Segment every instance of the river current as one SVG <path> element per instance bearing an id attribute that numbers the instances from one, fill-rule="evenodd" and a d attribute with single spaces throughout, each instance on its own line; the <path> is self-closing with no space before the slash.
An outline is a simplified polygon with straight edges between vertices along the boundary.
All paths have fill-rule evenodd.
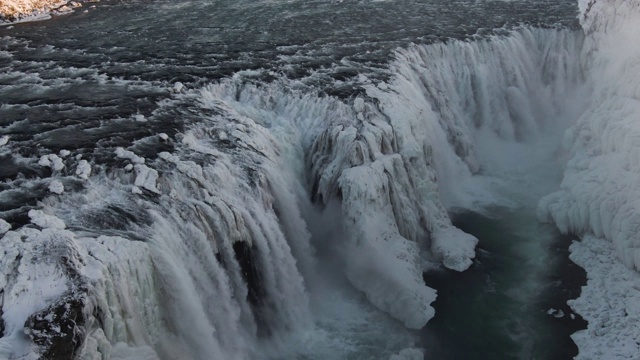
<path id="1" fill-rule="evenodd" d="M 553 253 L 562 239 L 552 228 L 538 224 L 534 214 L 537 199 L 558 187 L 562 166 L 557 147 L 560 130 L 571 120 L 580 101 L 558 99 L 564 91 L 580 87 L 580 68 L 570 69 L 581 43 L 575 1 L 440 1 L 228 1 L 105 1 L 50 20 L 0 27 L 0 134 L 9 142 L 0 150 L 0 216 L 16 229 L 35 221 L 28 210 L 41 209 L 58 217 L 79 237 L 125 239 L 150 247 L 152 275 L 109 267 L 109 273 L 136 273 L 122 279 L 147 279 L 131 297 L 117 295 L 119 305 L 130 301 L 142 310 L 134 322 L 93 312 L 104 335 L 92 333 L 81 355 L 109 351 L 114 358 L 148 358 L 383 359 L 413 359 L 415 348 L 427 358 L 558 359 L 574 356 L 568 336 L 576 324 L 548 321 L 558 312 L 545 312 L 564 285 L 548 286 L 567 265 L 566 253 Z M 423 330 L 408 330 L 409 321 L 375 295 L 361 273 L 350 268 L 353 258 L 335 255 L 352 249 L 341 247 L 341 239 L 351 236 L 342 219 L 354 215 L 335 203 L 350 199 L 344 179 L 339 190 L 332 188 L 329 169 L 340 159 L 339 135 L 326 142 L 337 149 L 322 148 L 322 136 L 368 121 L 385 130 L 378 119 L 394 124 L 407 112 L 418 119 L 440 113 L 442 124 L 467 124 L 474 131 L 443 125 L 443 130 L 411 128 L 432 140 L 434 178 L 445 179 L 438 190 L 442 206 L 451 214 L 461 214 L 453 224 L 479 238 L 479 253 L 468 274 L 442 268 L 431 255 L 423 256 L 426 284 L 443 293 L 435 304 L 436 316 Z M 229 238 L 208 207 L 236 218 L 238 230 L 228 249 L 210 237 Z M 412 240 L 421 221 L 407 220 L 409 212 L 395 215 L 399 233 Z M 28 352 L 29 347 L 14 339 L 0 345 L 0 353 L 17 357 Z M 263 157 L 282 159 L 263 175 L 258 169 Z M 270 149 L 252 137 L 256 125 L 274 145 Z M 459 167 L 479 175 L 458 184 Z M 241 194 L 264 188 L 272 192 L 245 197 Z M 65 189 L 58 195 L 50 179 L 58 179 Z M 225 170 L 206 170 L 208 164 L 225 164 Z M 397 134 L 390 147 L 402 147 L 403 138 Z M 216 202 L 216 190 L 228 209 Z M 262 203 L 272 212 L 260 215 Z M 441 150 L 448 140 L 454 150 Z M 309 242 L 295 240 L 304 233 Z M 394 188 L 392 196 L 404 196 Z"/>

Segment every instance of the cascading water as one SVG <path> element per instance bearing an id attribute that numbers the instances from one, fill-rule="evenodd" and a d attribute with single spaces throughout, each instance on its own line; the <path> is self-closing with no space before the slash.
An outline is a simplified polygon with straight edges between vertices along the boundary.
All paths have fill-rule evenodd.
<path id="1" fill-rule="evenodd" d="M 0 353 L 7 358 L 226 359 L 365 359 L 372 358 L 415 359 L 435 354 L 421 329 L 433 318 L 437 291 L 424 283 L 423 273 L 459 272 L 475 265 L 477 239 L 452 225 L 450 214 L 463 212 L 504 218 L 518 242 L 479 243 L 481 262 L 492 245 L 511 249 L 504 256 L 533 260 L 514 262 L 500 271 L 514 273 L 491 306 L 505 309 L 487 326 L 512 340 L 498 356 L 530 358 L 539 344 L 530 339 L 541 329 L 527 319 L 549 274 L 546 247 L 555 241 L 551 228 L 539 228 L 534 215 L 539 198 L 558 189 L 567 158 L 560 146 L 563 132 L 576 121 L 592 94 L 581 32 L 564 27 L 545 29 L 523 26 L 469 39 L 412 45 L 376 40 L 381 48 L 395 49 L 390 62 L 365 40 L 352 48 L 323 38 L 306 43 L 309 34 L 299 34 L 301 42 L 271 49 L 267 44 L 215 55 L 211 63 L 194 50 L 197 56 L 159 53 L 147 62 L 135 60 L 136 53 L 102 44 L 75 49 L 73 42 L 41 47 L 26 40 L 3 37 L 0 49 L 2 64 L 2 133 L 0 152 L 3 162 L 1 243 L 6 255 L 0 260 L 2 297 Z M 193 11 L 199 31 L 188 48 L 218 40 Z M 155 14 L 170 22 L 172 11 L 189 11 L 166 4 Z M 384 2 L 361 11 L 381 11 L 394 4 Z M 518 318 L 518 327 L 502 327 L 504 319 Z M 155 27 L 143 16 L 133 26 Z M 305 16 L 304 4 L 294 2 L 290 5 Z M 418 22 L 407 31 L 422 35 Z M 65 67 L 65 56 L 78 63 Z M 148 42 L 135 39 L 136 47 Z"/>

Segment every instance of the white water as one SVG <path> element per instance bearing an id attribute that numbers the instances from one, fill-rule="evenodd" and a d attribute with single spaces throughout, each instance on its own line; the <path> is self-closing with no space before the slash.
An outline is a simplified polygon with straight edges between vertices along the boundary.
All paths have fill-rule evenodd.
<path id="1" fill-rule="evenodd" d="M 87 339 L 81 351 L 82 357 L 232 359 L 275 358 L 387 358 L 417 344 L 417 332 L 434 314 L 430 305 L 437 293 L 422 283 L 422 271 L 441 266 L 461 272 L 471 265 L 477 240 L 452 226 L 446 210 L 454 208 L 480 210 L 491 204 L 527 205 L 556 188 L 565 157 L 560 146 L 560 134 L 577 118 L 590 94 L 580 55 L 582 35 L 565 30 L 521 29 L 505 36 L 469 42 L 460 41 L 401 49 L 389 68 L 389 83 L 363 83 L 368 97 L 345 101 L 296 88 L 284 80 L 253 86 L 234 79 L 189 91 L 162 105 L 158 113 L 188 102 L 203 114 L 201 121 L 169 141 L 177 143 L 177 152 L 142 161 L 134 154 L 117 151 L 123 167 L 88 174 L 74 157 L 59 161 L 87 177 L 87 191 L 50 196 L 42 203 L 43 211 L 61 218 L 72 231 L 21 229 L 3 235 L 11 250 L 23 254 L 35 246 L 45 252 L 51 235 L 65 238 L 88 290 L 78 292 L 85 301 Z M 4 315 L 12 305 L 24 315 L 12 321 L 5 315 L 8 335 L 0 341 L 0 353 L 10 357 L 39 352 L 20 332 L 26 316 L 47 306 L 23 301 L 29 295 L 18 286 L 37 264 L 5 257 L 2 261 L 2 284 L 5 289 Z M 248 285 L 233 244 L 245 243 L 260 281 Z M 73 293 L 78 280 L 62 273 L 56 283 Z M 106 231 L 115 237 L 101 237 L 100 218 L 117 222 Z M 260 295 L 259 305 L 249 302 L 252 290 Z M 26 269 L 18 274 L 13 269 L 17 262 Z M 122 224 L 123 212 L 135 219 Z M 59 271 L 53 265 L 45 277 Z M 136 164 L 133 172 L 125 166 Z"/>

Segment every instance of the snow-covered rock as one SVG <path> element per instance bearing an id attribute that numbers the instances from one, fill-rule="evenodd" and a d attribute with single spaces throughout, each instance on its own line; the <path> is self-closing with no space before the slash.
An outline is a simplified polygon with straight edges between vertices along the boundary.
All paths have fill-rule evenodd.
<path id="1" fill-rule="evenodd" d="M 131 151 L 125 149 L 121 147 L 117 147 L 115 151 L 116 156 L 119 158 L 127 159 L 131 161 L 132 163 L 137 164 L 142 164 L 146 163 L 144 158 L 137 155 Z"/>
<path id="2" fill-rule="evenodd" d="M 60 157 L 54 154 L 50 154 L 48 155 L 44 155 L 39 159 L 38 164 L 42 166 L 49 167 L 53 170 L 56 171 L 61 171 L 65 166 L 65 165 Z"/>
<path id="3" fill-rule="evenodd" d="M 57 194 L 61 194 L 64 192 L 64 188 L 63 184 L 60 181 L 56 180 L 52 180 L 50 183 L 48 188 L 50 192 Z"/>
<path id="4" fill-rule="evenodd" d="M 145 116 L 141 114 L 134 114 L 133 117 L 134 121 L 139 122 L 147 122 L 147 120 Z"/>
<path id="5" fill-rule="evenodd" d="M 184 86 L 181 82 L 177 82 L 173 84 L 172 91 L 175 93 L 179 93 L 183 91 L 184 87 Z"/>
<path id="6" fill-rule="evenodd" d="M 84 160 L 80 160 L 77 166 L 76 171 L 76 175 L 82 179 L 87 180 L 89 177 L 92 171 L 91 166 L 88 162 L 89 161 L 82 159 Z"/>
<path id="7" fill-rule="evenodd" d="M 156 186 L 156 183 L 159 176 L 157 170 L 148 167 L 145 165 L 139 164 L 135 166 L 136 175 L 135 182 L 135 186 L 143 188 L 155 193 L 160 193 Z"/>
<path id="8" fill-rule="evenodd" d="M 9 223 L 2 219 L 0 219 L 0 235 L 3 235 L 11 229 L 11 225 Z"/>
<path id="9" fill-rule="evenodd" d="M 46 214 L 41 210 L 32 209 L 28 213 L 29 218 L 30 218 L 32 223 L 44 229 L 48 228 L 59 229 L 65 229 L 66 227 L 64 221 L 55 216 Z"/>
<path id="10" fill-rule="evenodd" d="M 74 358 L 109 358 L 116 353 L 145 354 L 150 360 L 158 358 L 151 346 L 149 334 L 159 327 L 151 321 L 159 318 L 151 258 L 146 244 L 116 237 L 80 238 L 70 231 L 57 228 L 36 229 L 24 227 L 15 231 L 10 231 L 0 238 L 0 245 L 6 254 L 0 260 L 0 286 L 3 290 L 3 325 L 4 335 L 0 340 L 0 357 L 9 359 L 18 357 L 25 358 L 69 359 Z M 128 343 L 125 347 L 117 342 Z"/>

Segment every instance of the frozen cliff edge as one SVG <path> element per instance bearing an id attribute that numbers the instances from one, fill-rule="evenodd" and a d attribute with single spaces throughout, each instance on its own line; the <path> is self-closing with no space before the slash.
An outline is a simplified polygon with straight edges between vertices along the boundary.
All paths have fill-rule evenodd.
<path id="1" fill-rule="evenodd" d="M 59 180 L 66 191 L 50 194 L 39 202 L 28 225 L 0 223 L 0 231 L 15 250 L 2 264 L 5 281 L 3 326 L 12 331 L 0 341 L 0 355 L 38 357 L 58 344 L 65 344 L 61 357 L 203 358 L 249 359 L 265 355 L 264 343 L 310 325 L 306 275 L 315 271 L 312 236 L 303 217 L 303 208 L 336 213 L 325 227 L 341 228 L 334 239 L 320 238 L 335 248 L 330 256 L 340 259 L 338 271 L 376 307 L 412 328 L 421 328 L 433 316 L 436 291 L 423 284 L 423 270 L 439 265 L 459 272 L 471 266 L 477 239 L 452 226 L 447 206 L 458 205 L 459 185 L 481 166 L 474 146 L 480 133 L 492 140 L 517 142 L 545 129 L 563 105 L 559 96 L 573 91 L 578 75 L 569 64 L 574 63 L 575 34 L 559 30 L 523 28 L 510 34 L 472 41 L 456 41 L 399 49 L 389 69 L 389 82 L 358 81 L 362 91 L 352 98 L 339 99 L 282 79 L 266 83 L 229 79 L 195 90 L 185 90 L 163 103 L 147 121 L 162 121 L 165 116 L 179 119 L 184 126 L 176 135 L 152 135 L 125 147 L 108 148 L 107 160 L 47 154 L 26 161 L 52 169 L 47 185 Z M 25 326 L 27 316 L 9 317 L 22 301 L 25 278 L 54 278 L 58 290 L 24 311 L 52 324 L 46 329 L 44 321 Z M 48 265 L 42 274 L 28 275 L 40 265 L 31 254 L 51 253 L 48 239 L 53 237 L 70 260 L 43 256 Z M 59 319 L 71 319 L 78 326 L 59 337 L 57 309 L 77 309 Z M 161 140 L 164 150 L 143 156 Z M 481 77 L 474 73 L 479 64 L 484 70 Z"/>
<path id="2" fill-rule="evenodd" d="M 589 104 L 574 126 L 566 132 L 564 142 L 571 155 L 560 190 L 542 199 L 539 206 L 539 216 L 542 220 L 553 221 L 562 232 L 579 234 L 584 241 L 572 247 L 572 259 L 588 271 L 588 283 L 579 299 L 570 304 L 589 321 L 588 329 L 573 336 L 580 349 L 579 359 L 603 358 L 620 359 L 636 358 L 639 351 L 636 303 L 640 302 L 640 294 L 637 289 L 638 274 L 631 276 L 617 265 L 612 253 L 629 269 L 640 270 L 640 165 L 640 77 L 640 47 L 637 42 L 637 35 L 640 31 L 640 7 L 637 2 L 621 0 L 584 0 L 579 2 L 581 13 L 580 18 L 586 37 L 583 55 L 589 69 L 591 93 Z M 597 238 L 609 240 L 612 244 L 599 244 Z M 598 354 L 605 349 L 614 349 L 609 354 Z"/>
<path id="3" fill-rule="evenodd" d="M 194 113 L 217 112 L 217 116 L 196 115 L 194 119 L 182 118 L 197 124 L 170 140 L 177 147 L 175 152 L 160 152 L 156 159 L 140 157 L 134 149 L 115 148 L 110 165 L 90 164 L 101 170 L 89 174 L 89 161 L 68 157 L 59 160 L 61 164 L 77 171 L 64 174 L 54 170 L 52 176 L 65 182 L 80 181 L 84 185 L 78 190 L 47 196 L 29 214 L 30 224 L 0 222 L 0 245 L 5 253 L 0 260 L 0 358 L 51 359 L 147 359 L 170 358 L 203 359 L 255 359 L 257 349 L 251 347 L 262 334 L 292 331 L 309 325 L 307 296 L 296 260 L 304 261 L 308 236 L 295 202 L 287 198 L 291 178 L 277 169 L 278 147 L 266 129 L 218 104 L 207 104 L 196 94 L 187 100 Z M 153 135 L 145 141 L 158 141 Z"/>
<path id="4" fill-rule="evenodd" d="M 640 88 L 636 74 L 640 69 L 640 47 L 635 46 L 634 37 L 640 29 L 640 8 L 627 1 L 591 2 L 582 2 L 584 29 L 588 36 L 585 42 L 584 56 L 590 63 L 591 101 L 575 125 L 566 132 L 564 141 L 572 156 L 567 166 L 561 190 L 542 199 L 538 212 L 542 219 L 553 220 L 562 231 L 583 234 L 589 233 L 611 241 L 624 264 L 631 268 L 640 269 L 640 239 L 636 236 L 640 231 L 640 158 L 638 151 L 640 140 Z"/>

